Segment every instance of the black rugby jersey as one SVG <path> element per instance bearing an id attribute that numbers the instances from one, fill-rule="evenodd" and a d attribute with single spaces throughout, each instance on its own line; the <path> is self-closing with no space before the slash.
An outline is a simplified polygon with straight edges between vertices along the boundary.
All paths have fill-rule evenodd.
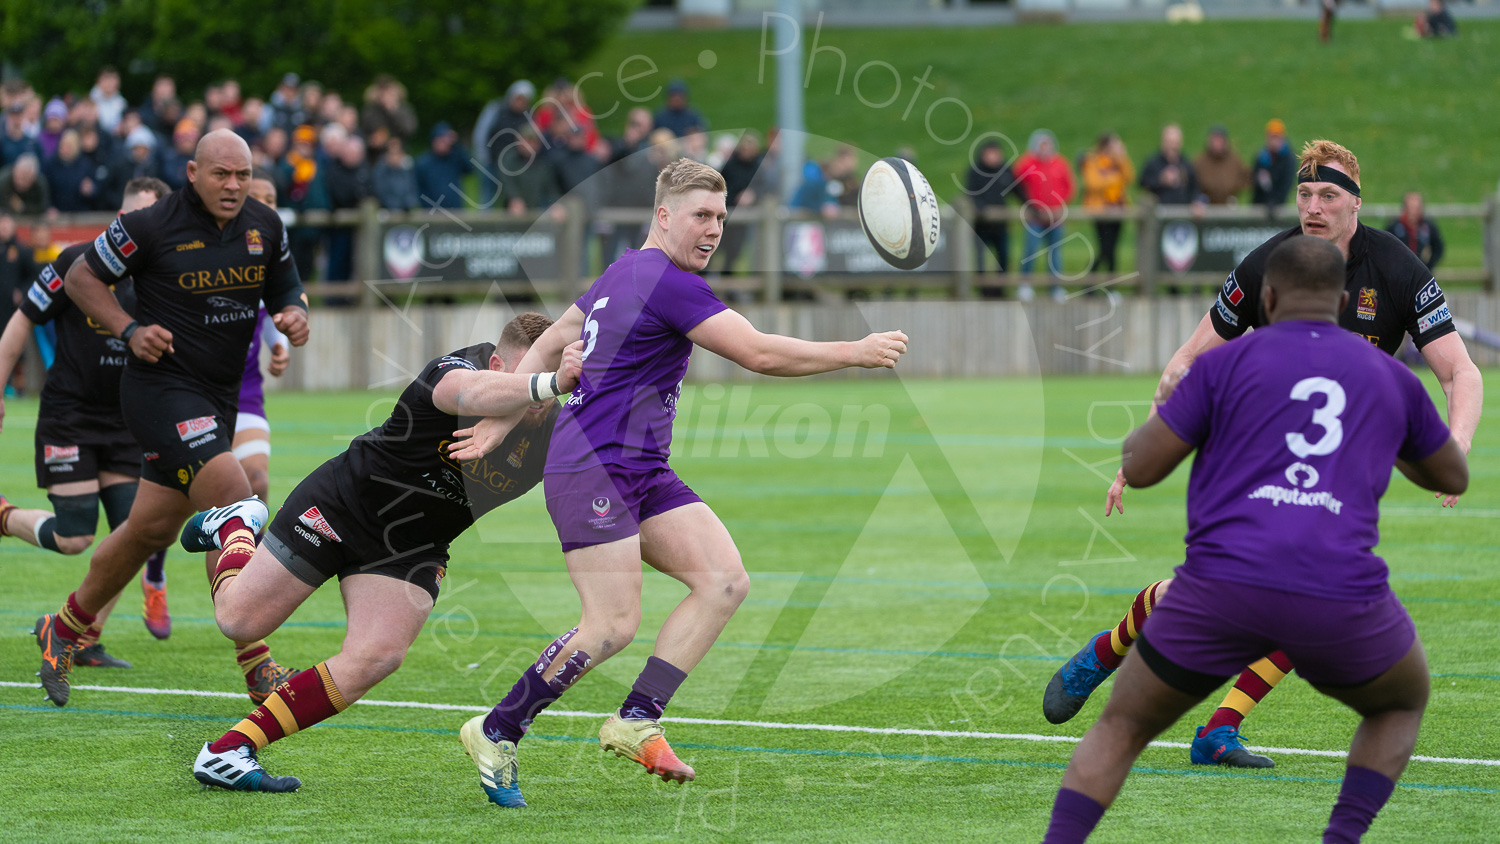
<path id="1" fill-rule="evenodd" d="M 1456 330 L 1444 294 L 1431 272 L 1405 244 L 1387 232 L 1360 224 L 1351 240 L 1346 268 L 1346 287 L 1350 297 L 1347 307 L 1340 315 L 1338 325 L 1361 336 L 1388 354 L 1396 354 L 1405 333 L 1411 336 L 1417 348 Z M 1229 340 L 1263 324 L 1261 293 L 1264 270 L 1270 253 L 1285 240 L 1301 233 L 1300 225 L 1279 233 L 1248 254 L 1227 278 L 1209 315 L 1219 335 Z"/>
<path id="2" fill-rule="evenodd" d="M 172 332 L 174 352 L 152 365 L 130 354 L 127 366 L 133 374 L 161 374 L 203 385 L 220 394 L 238 390 L 250 341 L 257 328 L 258 303 L 263 299 L 273 315 L 289 305 L 305 306 L 299 275 L 290 253 L 284 225 L 275 211 L 262 203 L 247 199 L 240 213 L 221 230 L 190 184 L 148 207 L 116 218 L 84 254 L 90 268 L 106 284 L 127 275 L 134 277 L 138 308 L 135 317 L 141 325 L 160 325 Z"/>
<path id="3" fill-rule="evenodd" d="M 94 247 L 91 241 L 67 246 L 53 262 L 43 267 L 20 304 L 20 311 L 36 325 L 55 322 L 57 335 L 56 356 L 45 382 L 41 397 L 44 406 L 87 412 L 101 427 L 120 423 L 120 380 L 128 353 L 126 344 L 89 318 L 68 296 L 62 278 L 78 257 Z M 126 276 L 115 280 L 105 279 L 123 310 L 134 316 L 136 309 L 136 299 L 131 278 Z"/>
<path id="4" fill-rule="evenodd" d="M 396 549 L 451 542 L 485 513 L 526 493 L 541 481 L 559 405 L 554 401 L 541 418 L 529 413 L 493 452 L 478 460 L 461 463 L 449 457 L 447 448 L 454 440 L 453 431 L 472 426 L 478 419 L 458 417 L 438 409 L 432 401 L 433 389 L 443 377 L 454 370 L 485 370 L 495 345 L 483 342 L 432 360 L 401 394 L 389 418 L 379 427 L 354 439 L 344 456 L 344 469 L 353 475 L 356 487 L 342 492 L 347 503 L 358 503 L 383 526 L 373 533 L 389 530 L 385 540 Z"/>

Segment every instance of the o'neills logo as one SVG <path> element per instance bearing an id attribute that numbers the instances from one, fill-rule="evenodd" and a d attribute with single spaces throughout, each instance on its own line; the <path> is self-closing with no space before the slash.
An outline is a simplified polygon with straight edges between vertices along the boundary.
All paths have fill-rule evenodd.
<path id="1" fill-rule="evenodd" d="M 600 517 L 606 516 L 610 512 L 611 506 L 610 498 L 604 497 L 599 497 L 593 500 L 592 505 L 593 512 Z"/>
<path id="2" fill-rule="evenodd" d="M 320 512 L 318 508 L 314 506 L 305 511 L 299 518 L 300 522 L 325 537 L 337 542 L 342 542 L 340 538 Z"/>
<path id="3" fill-rule="evenodd" d="M 204 416 L 176 423 L 176 429 L 182 441 L 186 441 L 208 431 L 214 430 L 217 426 L 213 416 Z"/>

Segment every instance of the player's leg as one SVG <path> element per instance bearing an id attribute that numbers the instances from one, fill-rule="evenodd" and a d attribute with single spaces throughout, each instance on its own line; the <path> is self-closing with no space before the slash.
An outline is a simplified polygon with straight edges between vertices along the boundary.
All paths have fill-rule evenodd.
<path id="1" fill-rule="evenodd" d="M 78 640 L 78 649 L 74 656 L 73 662 L 75 666 L 129 669 L 133 667 L 131 663 L 108 653 L 100 639 L 104 627 L 120 596 L 117 594 L 96 616 L 95 620 L 89 628 Z"/>
<path id="2" fill-rule="evenodd" d="M 54 510 L 29 509 L 18 507 L 0 496 L 0 537 L 9 536 L 17 538 L 33 546 L 65 555 L 75 555 L 88 548 L 94 538 L 92 532 L 83 536 L 62 536 L 58 535 L 57 505 L 54 501 Z M 76 496 L 83 499 L 88 496 Z"/>
<path id="3" fill-rule="evenodd" d="M 143 622 L 154 638 L 165 639 L 170 635 L 171 621 L 167 603 L 164 563 L 167 552 L 163 549 L 154 552 L 148 557 L 141 575 L 141 584 L 143 596 Z M 100 497 L 111 532 L 127 520 L 137 492 L 139 468 L 132 474 L 100 471 Z M 134 465 L 139 466 L 138 449 Z"/>
<path id="4" fill-rule="evenodd" d="M 399 667 L 430 613 L 436 595 L 436 579 L 427 571 L 429 587 L 418 572 L 413 582 L 379 574 L 358 574 L 344 578 L 340 585 L 348 616 L 347 632 L 340 652 L 312 669 L 301 672 L 273 691 L 263 704 L 218 740 L 205 744 L 194 766 L 194 776 L 205 784 L 239 790 L 292 791 L 301 785 L 295 777 L 269 778 L 254 757 L 256 753 L 270 743 L 310 727 L 341 712 Z M 249 577 L 253 564 L 237 580 Z"/>
<path id="5" fill-rule="evenodd" d="M 253 493 L 264 501 L 268 501 L 269 479 L 268 468 L 271 449 L 269 426 L 264 417 L 242 412 L 237 417 L 232 451 L 245 473 Z"/>
<path id="6" fill-rule="evenodd" d="M 579 624 L 546 647 L 534 665 L 524 670 L 506 697 L 486 715 L 475 717 L 465 724 L 459 735 L 467 751 L 479 767 L 482 786 L 492 803 L 509 808 L 526 806 L 516 781 L 516 746 L 537 714 L 555 701 L 591 667 L 623 649 L 632 640 L 639 625 L 642 581 L 640 537 L 636 535 L 610 542 L 564 551 L 565 564 L 581 600 L 582 614 Z"/>
<path id="7" fill-rule="evenodd" d="M 1150 665 L 1140 652 L 1124 660 L 1104 711 L 1077 747 L 1065 772 L 1043 844 L 1071 844 L 1084 841 L 1118 794 L 1134 761 L 1152 739 L 1168 728 L 1226 678 L 1216 678 L 1160 661 L 1159 653 Z M 1159 673 L 1156 665 L 1171 666 L 1161 673 L 1171 677 L 1171 682 Z"/>
<path id="8" fill-rule="evenodd" d="M 1055 724 L 1065 723 L 1077 714 L 1094 690 L 1117 669 L 1133 645 L 1148 617 L 1167 592 L 1172 580 L 1168 578 L 1151 584 L 1137 594 L 1130 608 L 1115 628 L 1097 634 L 1055 673 L 1044 692 L 1043 711 L 1048 721 Z"/>
<path id="9" fill-rule="evenodd" d="M 1233 767 L 1264 768 L 1274 767 L 1274 762 L 1267 756 L 1252 753 L 1244 748 L 1239 731 L 1242 720 L 1292 671 L 1293 664 L 1283 651 L 1276 651 L 1254 663 L 1241 672 L 1234 685 L 1206 724 L 1195 731 L 1190 752 L 1190 759 L 1195 764 L 1218 764 Z"/>

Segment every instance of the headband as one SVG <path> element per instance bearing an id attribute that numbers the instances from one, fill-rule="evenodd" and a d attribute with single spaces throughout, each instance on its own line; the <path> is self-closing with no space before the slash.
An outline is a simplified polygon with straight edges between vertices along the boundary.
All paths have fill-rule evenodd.
<path id="1" fill-rule="evenodd" d="M 1341 188 L 1356 197 L 1360 197 L 1360 189 L 1358 184 L 1345 173 L 1326 166 L 1320 169 L 1317 165 L 1310 164 L 1298 173 L 1297 183 L 1323 182 L 1333 184 Z"/>

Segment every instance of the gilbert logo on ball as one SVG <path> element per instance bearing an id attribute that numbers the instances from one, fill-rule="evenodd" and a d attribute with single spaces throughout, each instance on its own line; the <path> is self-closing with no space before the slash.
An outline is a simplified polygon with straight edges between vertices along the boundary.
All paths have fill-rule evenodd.
<path id="1" fill-rule="evenodd" d="M 940 216 L 938 203 L 927 179 L 911 164 L 903 159 L 888 157 L 875 162 L 868 171 L 859 189 L 858 212 L 866 236 L 883 259 L 898 269 L 911 270 L 922 266 L 936 249 L 940 233 Z"/>

